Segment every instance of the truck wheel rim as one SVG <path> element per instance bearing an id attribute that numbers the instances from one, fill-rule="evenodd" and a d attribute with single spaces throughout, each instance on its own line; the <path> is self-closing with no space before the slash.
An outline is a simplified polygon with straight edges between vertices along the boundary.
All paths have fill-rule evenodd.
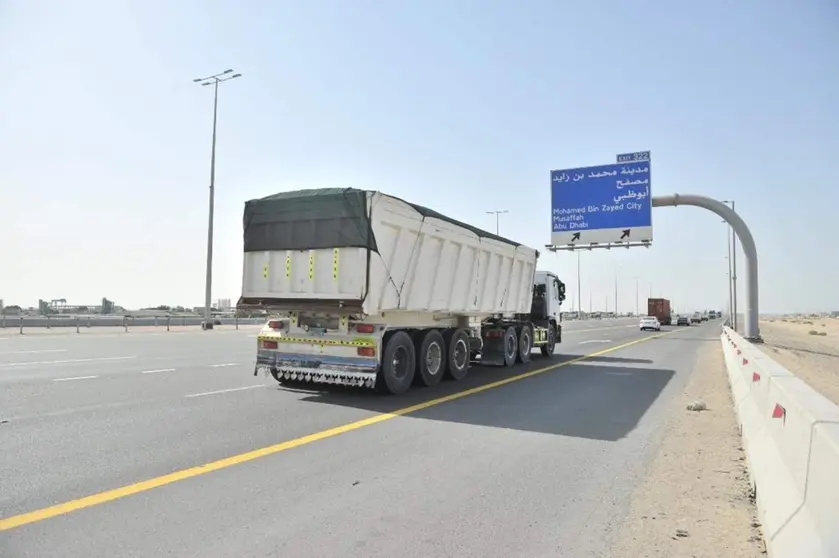
<path id="1" fill-rule="evenodd" d="M 529 332 L 525 330 L 522 334 L 522 346 L 524 350 L 528 350 L 531 346 L 531 342 Z"/>
<path id="2" fill-rule="evenodd" d="M 395 350 L 391 366 L 393 374 L 396 378 L 403 378 L 407 375 L 408 359 L 408 355 L 407 350 L 403 347 L 399 347 Z"/>
<path id="3" fill-rule="evenodd" d="M 513 336 L 508 336 L 506 344 L 507 350 L 507 356 L 515 356 L 517 348 L 516 345 L 515 340 Z"/>
<path id="4" fill-rule="evenodd" d="M 466 360 L 467 350 L 466 343 L 460 338 L 455 344 L 454 351 L 454 363 L 458 369 L 464 368 L 466 364 Z"/>
<path id="5" fill-rule="evenodd" d="M 442 360 L 442 351 L 440 345 L 435 342 L 430 344 L 426 353 L 426 367 L 429 373 L 433 376 L 440 372 Z"/>

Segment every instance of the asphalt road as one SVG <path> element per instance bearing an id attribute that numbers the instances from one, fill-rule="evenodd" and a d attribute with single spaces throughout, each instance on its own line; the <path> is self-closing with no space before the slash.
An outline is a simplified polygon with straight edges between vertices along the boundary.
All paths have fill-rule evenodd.
<path id="1" fill-rule="evenodd" d="M 700 343 L 718 342 L 719 321 L 661 335 L 638 331 L 634 320 L 568 322 L 559 354 L 549 361 L 536 352 L 531 364 L 510 369 L 474 368 L 467 379 L 390 398 L 347 389 L 318 392 L 281 389 L 271 378 L 253 377 L 254 331 L 220 331 L 165 335 L 0 338 L 0 557 L 181 556 L 403 556 L 479 556 L 484 557 L 597 556 L 608 548 L 611 535 L 625 513 L 628 497 L 652 454 L 672 400 L 689 379 Z"/>

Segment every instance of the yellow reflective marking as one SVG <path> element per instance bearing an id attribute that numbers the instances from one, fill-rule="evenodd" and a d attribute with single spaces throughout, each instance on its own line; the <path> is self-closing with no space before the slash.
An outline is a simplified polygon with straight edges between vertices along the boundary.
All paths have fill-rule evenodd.
<path id="1" fill-rule="evenodd" d="M 360 346 L 373 347 L 377 346 L 375 340 L 368 338 L 360 338 L 352 340 L 344 340 L 321 338 L 311 338 L 289 337 L 272 334 L 259 334 L 257 338 L 261 341 L 266 340 L 275 341 L 279 343 L 294 343 L 316 345 L 343 346 L 352 346 L 356 347 Z"/>

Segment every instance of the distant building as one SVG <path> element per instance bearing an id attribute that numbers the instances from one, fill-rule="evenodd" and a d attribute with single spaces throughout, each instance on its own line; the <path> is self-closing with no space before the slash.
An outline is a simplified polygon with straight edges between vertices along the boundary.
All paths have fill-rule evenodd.
<path id="1" fill-rule="evenodd" d="M 216 308 L 221 311 L 227 311 L 232 309 L 231 298 L 222 298 L 217 300 Z"/>

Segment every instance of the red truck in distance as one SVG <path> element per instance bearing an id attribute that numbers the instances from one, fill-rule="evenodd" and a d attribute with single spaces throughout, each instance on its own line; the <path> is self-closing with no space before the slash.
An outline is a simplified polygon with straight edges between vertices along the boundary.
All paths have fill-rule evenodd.
<path id="1" fill-rule="evenodd" d="M 670 302 L 668 299 L 658 298 L 648 298 L 648 308 L 647 315 L 656 317 L 661 325 L 671 325 L 672 322 L 671 317 L 671 311 Z"/>

